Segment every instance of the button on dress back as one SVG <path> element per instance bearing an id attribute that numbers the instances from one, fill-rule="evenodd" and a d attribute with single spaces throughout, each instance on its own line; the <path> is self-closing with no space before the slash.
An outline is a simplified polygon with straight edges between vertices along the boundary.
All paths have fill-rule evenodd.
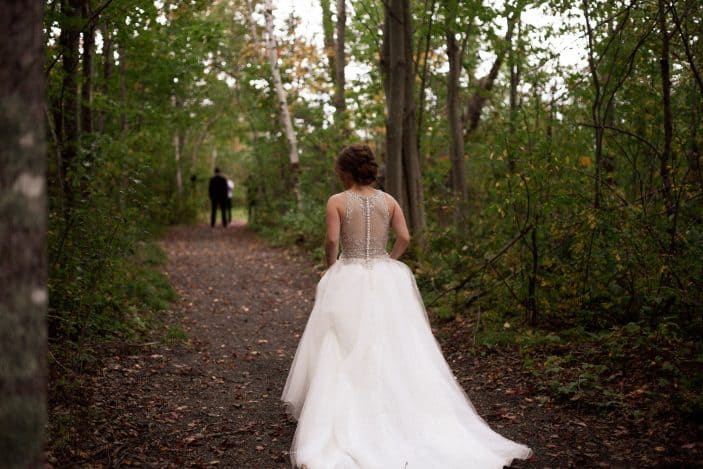
<path id="1" fill-rule="evenodd" d="M 349 190 L 345 192 L 346 204 L 344 217 L 341 227 L 341 259 L 345 262 L 363 262 L 366 266 L 371 266 L 371 260 L 388 257 L 386 249 L 390 220 L 389 208 L 383 191 L 377 190 L 368 195 L 362 195 Z"/>

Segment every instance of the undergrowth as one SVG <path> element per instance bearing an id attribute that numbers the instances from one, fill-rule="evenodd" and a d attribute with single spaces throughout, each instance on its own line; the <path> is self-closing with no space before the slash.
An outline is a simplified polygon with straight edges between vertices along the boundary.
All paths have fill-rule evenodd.
<path id="1" fill-rule="evenodd" d="M 113 261 L 112 272 L 107 274 L 100 286 L 100 290 L 92 293 L 98 300 L 90 315 L 81 322 L 75 316 L 64 314 L 65 320 L 53 330 L 54 334 L 49 343 L 49 366 L 51 375 L 49 393 L 50 414 L 49 423 L 50 440 L 53 451 L 58 452 L 72 447 L 72 436 L 81 422 L 95 420 L 86 418 L 86 413 L 94 412 L 90 406 L 92 393 L 91 376 L 100 366 L 101 360 L 108 351 L 126 353 L 143 341 L 156 339 L 171 343 L 183 341 L 187 338 L 182 330 L 163 330 L 160 314 L 175 300 L 176 295 L 167 277 L 161 270 L 166 258 L 164 253 L 154 241 L 136 243 L 133 255 Z M 54 310 L 55 317 L 60 317 Z"/>
<path id="2" fill-rule="evenodd" d="M 537 390 L 563 403 L 585 411 L 599 413 L 615 411 L 634 419 L 659 416 L 675 412 L 694 421 L 700 421 L 703 415 L 703 345 L 697 340 L 680 332 L 675 324 L 663 323 L 654 328 L 642 323 L 629 323 L 592 333 L 579 326 L 557 331 L 523 327 L 517 322 L 506 321 L 498 315 L 484 312 L 475 338 L 480 353 L 489 353 L 493 350 L 514 349 L 521 357 L 524 369 L 530 373 Z"/>

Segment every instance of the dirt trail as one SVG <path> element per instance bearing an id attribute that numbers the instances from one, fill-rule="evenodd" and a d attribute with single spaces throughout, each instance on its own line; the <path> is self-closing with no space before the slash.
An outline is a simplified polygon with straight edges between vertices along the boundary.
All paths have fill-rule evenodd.
<path id="1" fill-rule="evenodd" d="M 201 225 L 173 228 L 161 243 L 168 255 L 167 273 L 179 297 L 166 319 L 173 336 L 181 329 L 188 338 L 170 345 L 155 341 L 126 351 L 113 350 L 103 364 L 101 373 L 92 378 L 93 394 L 87 425 L 71 457 L 74 464 L 83 467 L 183 467 L 274 468 L 289 467 L 287 451 L 296 425 L 287 419 L 279 398 L 297 342 L 313 303 L 317 278 L 312 263 L 285 250 L 271 248 L 240 224 L 224 229 Z M 495 354 L 480 358 L 470 353 L 471 330 L 460 321 L 437 326 L 436 332 L 447 358 L 480 414 L 500 433 L 532 446 L 536 454 L 530 461 L 518 463 L 518 467 L 642 467 L 666 461 L 655 451 L 658 436 L 644 435 L 628 423 L 574 413 L 536 395 L 515 356 Z M 64 467 L 61 460 L 53 464 Z"/>

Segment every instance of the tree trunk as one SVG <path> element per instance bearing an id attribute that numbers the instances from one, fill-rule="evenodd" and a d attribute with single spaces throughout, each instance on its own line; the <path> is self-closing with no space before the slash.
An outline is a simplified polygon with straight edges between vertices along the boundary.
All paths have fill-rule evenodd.
<path id="1" fill-rule="evenodd" d="M 78 71 L 81 5 L 82 0 L 66 0 L 63 6 L 63 22 L 59 41 L 61 46 L 63 73 L 62 87 L 64 96 L 62 109 L 63 135 L 61 154 L 62 159 L 60 171 L 61 179 L 64 183 L 64 191 L 68 208 L 72 205 L 72 171 L 78 151 L 79 127 Z"/>
<path id="2" fill-rule="evenodd" d="M 181 160 L 183 144 L 182 132 L 178 129 L 174 134 L 173 143 L 174 147 L 174 151 L 176 170 L 176 181 L 177 193 L 180 199 L 183 193 L 183 180 L 182 175 Z"/>
<path id="3" fill-rule="evenodd" d="M 406 67 L 404 49 L 405 36 L 402 23 L 404 0 L 390 0 L 385 4 L 384 49 L 387 53 L 386 76 L 387 117 L 386 134 L 386 160 L 385 189 L 401 203 L 401 207 L 406 211 L 407 205 L 402 188 L 402 161 L 404 94 Z"/>
<path id="4" fill-rule="evenodd" d="M 664 148 L 660 155 L 660 173 L 667 210 L 668 217 L 673 217 L 675 208 L 671 177 L 673 123 L 671 105 L 670 51 L 669 50 L 669 36 L 667 24 L 666 12 L 667 4 L 662 0 L 658 0 L 659 11 L 658 16 L 660 31 L 660 35 L 662 42 L 661 47 L 660 66 L 662 82 L 662 105 L 664 125 Z"/>
<path id="5" fill-rule="evenodd" d="M 417 144 L 417 125 L 414 100 L 414 76 L 412 48 L 412 25 L 408 0 L 392 0 L 385 5 L 384 36 L 381 63 L 387 102 L 385 190 L 397 199 L 407 217 L 410 228 L 416 238 L 420 241 L 425 223 L 425 218 L 422 183 Z"/>
<path id="6" fill-rule="evenodd" d="M 478 85 L 476 90 L 468 102 L 465 121 L 466 119 L 469 123 L 466 133 L 470 134 L 474 132 L 478 126 L 480 119 L 482 110 L 489 96 L 499 72 L 501 66 L 509 47 L 504 47 L 496 52 L 496 57 L 487 75 L 478 80 Z M 512 37 L 518 12 L 508 18 L 507 29 L 504 40 L 508 44 L 510 44 Z"/>
<path id="7" fill-rule="evenodd" d="M 0 397 L 0 466 L 8 468 L 43 468 L 43 447 L 46 418 L 46 328 L 45 319 L 47 303 L 46 226 L 46 163 L 44 101 L 45 97 L 42 2 L 16 0 L 4 3 L 0 17 L 0 139 L 3 143 L 0 155 L 0 275 Z"/>
<path id="8" fill-rule="evenodd" d="M 112 74 L 113 58 L 112 41 L 109 23 L 106 21 L 101 31 L 103 39 L 103 60 L 102 79 L 103 81 L 101 89 L 103 96 L 107 97 L 109 93 L 109 84 Z M 100 110 L 99 114 L 98 123 L 99 132 L 104 132 L 107 124 L 107 114 L 105 110 Z"/>
<path id="9" fill-rule="evenodd" d="M 423 60 L 422 71 L 420 75 L 420 89 L 418 103 L 418 117 L 417 122 L 418 135 L 417 144 L 418 154 L 420 153 L 422 136 L 424 127 L 424 109 L 426 94 L 426 88 L 428 69 L 428 59 L 432 35 L 432 30 L 434 19 L 436 0 L 432 0 L 427 28 L 427 32 L 423 39 L 425 43 L 422 56 Z M 416 61 L 419 67 L 420 56 L 418 51 L 418 60 Z M 427 10 L 427 1 L 425 1 L 425 10 Z M 420 48 L 420 44 L 418 42 L 418 49 Z"/>
<path id="10" fill-rule="evenodd" d="M 521 25 L 520 14 L 518 11 L 517 22 L 518 32 L 516 40 L 511 42 L 508 60 L 509 61 L 510 75 L 509 108 L 510 113 L 509 120 L 509 137 L 513 139 L 516 129 L 516 125 L 518 105 L 518 87 L 520 82 L 521 68 L 521 59 L 520 55 L 521 41 Z M 508 150 L 508 168 L 510 172 L 514 172 L 517 164 L 514 150 L 511 144 Z M 548 135 L 551 137 L 551 120 L 549 120 Z"/>
<path id="11" fill-rule="evenodd" d="M 127 115 L 126 72 L 126 48 L 122 42 L 118 40 L 119 66 L 119 82 L 121 106 L 120 113 L 120 127 L 122 134 L 126 134 L 128 126 Z"/>
<path id="12" fill-rule="evenodd" d="M 212 126 L 220 116 L 217 114 L 207 122 L 197 138 L 194 143 L 191 156 L 191 173 L 194 173 L 196 168 L 197 162 L 197 158 L 202 144 L 208 135 Z"/>
<path id="13" fill-rule="evenodd" d="M 176 174 L 175 175 L 176 185 L 178 198 L 180 199 L 183 193 L 182 162 L 181 164 L 184 144 L 184 135 L 180 125 L 177 125 L 173 135 L 174 158 Z M 177 117 L 173 120 L 178 120 L 177 116 L 181 114 L 183 106 L 182 100 L 174 94 L 171 99 L 174 110 L 174 116 Z"/>
<path id="14" fill-rule="evenodd" d="M 82 73 L 83 78 L 81 92 L 81 127 L 83 133 L 93 133 L 92 104 L 92 84 L 93 68 L 95 33 L 95 22 L 91 21 L 87 28 L 83 33 L 83 50 Z M 82 16 L 87 22 L 91 17 L 91 12 L 90 0 L 84 0 L 82 7 Z"/>
<path id="15" fill-rule="evenodd" d="M 687 60 L 693 76 L 698 87 L 699 93 L 703 94 L 703 78 L 696 64 L 691 46 L 690 39 L 687 28 L 682 23 L 676 9 L 676 2 L 672 2 L 670 6 L 673 20 L 676 28 L 679 32 Z M 686 16 L 686 10 L 688 10 L 688 5 L 687 5 L 684 12 L 684 16 Z M 691 7 L 695 8 L 694 3 Z"/>
<path id="16" fill-rule="evenodd" d="M 594 208 L 600 208 L 601 204 L 602 155 L 603 137 L 603 126 L 600 112 L 600 108 L 602 100 L 601 83 L 597 69 L 594 54 L 594 44 L 595 40 L 592 28 L 590 22 L 590 15 L 588 5 L 588 0 L 583 0 L 582 5 L 587 33 L 588 45 L 588 64 L 594 90 L 594 96 L 591 108 L 591 114 L 594 130 L 594 160 L 595 173 L 594 182 Z"/>
<path id="17" fill-rule="evenodd" d="M 332 18 L 332 13 L 330 4 L 330 0 L 320 0 L 320 2 L 322 13 L 323 37 L 323 41 L 326 57 L 327 55 L 330 77 L 332 82 L 336 89 L 336 72 L 335 49 L 336 51 L 334 36 L 335 27 Z"/>
<path id="18" fill-rule="evenodd" d="M 266 0 L 265 7 L 266 30 L 267 32 L 265 43 L 268 57 L 272 72 L 277 99 L 280 119 L 283 126 L 288 144 L 290 168 L 292 174 L 293 192 L 298 203 L 300 203 L 299 179 L 298 174 L 300 169 L 296 135 L 293 126 L 288 106 L 286 93 L 282 85 L 280 70 L 278 62 L 276 40 L 274 35 L 273 14 L 272 0 Z"/>
<path id="19" fill-rule="evenodd" d="M 691 96 L 690 100 L 689 123 L 689 140 L 687 156 L 688 163 L 691 173 L 688 181 L 695 182 L 699 185 L 699 190 L 703 190 L 703 172 L 701 166 L 701 153 L 699 145 L 699 138 L 698 134 L 701 123 L 701 115 L 703 95 L 697 93 L 695 88 L 691 88 L 690 92 Z"/>
<path id="20" fill-rule="evenodd" d="M 335 93 L 334 97 L 335 111 L 335 122 L 340 132 L 341 136 L 346 137 L 347 133 L 345 119 L 345 113 L 346 109 L 345 102 L 345 68 L 346 64 L 345 51 L 346 10 L 345 0 L 337 0 L 337 13 L 335 66 Z"/>
<path id="21" fill-rule="evenodd" d="M 457 201 L 457 213 L 460 213 L 467 196 L 465 173 L 464 154 L 463 125 L 461 117 L 459 98 L 459 81 L 462 59 L 462 55 L 456 40 L 456 34 L 449 19 L 446 25 L 447 55 L 449 64 L 449 71 L 447 79 L 447 103 L 450 144 L 451 174 L 451 186 L 453 194 Z"/>
<path id="22" fill-rule="evenodd" d="M 404 44 L 405 48 L 405 60 L 406 66 L 404 80 L 403 129 L 403 166 L 404 170 L 408 220 L 416 241 L 421 243 L 425 224 L 424 196 L 418 148 L 417 125 L 415 102 L 415 74 L 413 58 L 412 41 L 413 32 L 410 2 L 404 1 L 404 21 L 403 28 L 405 36 Z"/>

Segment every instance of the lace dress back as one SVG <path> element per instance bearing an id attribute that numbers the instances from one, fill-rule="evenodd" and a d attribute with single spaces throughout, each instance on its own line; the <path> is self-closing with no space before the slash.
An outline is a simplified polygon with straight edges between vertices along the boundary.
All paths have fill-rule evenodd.
<path id="1" fill-rule="evenodd" d="M 372 194 L 364 196 L 348 190 L 345 194 L 346 198 L 346 206 L 344 218 L 342 222 L 340 235 L 341 243 L 341 261 L 361 261 L 367 264 L 372 260 L 389 257 L 386 250 L 390 220 L 389 208 L 383 191 L 377 190 Z"/>

